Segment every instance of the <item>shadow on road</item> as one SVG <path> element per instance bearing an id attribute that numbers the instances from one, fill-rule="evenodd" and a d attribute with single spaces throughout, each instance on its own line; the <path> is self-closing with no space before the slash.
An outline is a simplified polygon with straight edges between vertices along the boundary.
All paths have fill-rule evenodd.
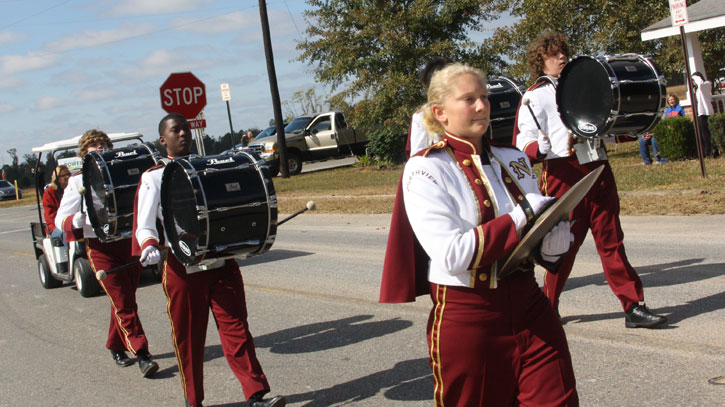
<path id="1" fill-rule="evenodd" d="M 371 315 L 360 315 L 347 318 L 304 325 L 282 330 L 255 338 L 255 347 L 260 348 L 269 348 L 271 352 L 282 354 L 291 354 L 321 351 L 351 345 L 370 339 L 379 337 L 405 329 L 413 325 L 411 321 L 396 319 L 359 323 L 374 317 Z"/>
<path id="2" fill-rule="evenodd" d="M 346 404 L 353 405 L 357 402 L 374 396 L 385 388 L 385 399 L 407 401 L 428 401 L 432 400 L 434 385 L 427 358 L 399 362 L 392 368 L 324 389 L 313 390 L 305 393 L 289 395 L 285 396 L 289 403 L 304 403 L 298 405 L 309 407 L 321 407 Z"/>
<path id="3" fill-rule="evenodd" d="M 277 250 L 273 249 L 264 254 L 244 259 L 236 259 L 236 260 L 240 267 L 261 264 L 281 260 L 312 255 L 315 253 L 302 251 L 286 250 Z"/>
<path id="4" fill-rule="evenodd" d="M 637 270 L 645 290 L 645 294 L 648 287 L 660 287 L 684 284 L 718 278 L 724 275 L 725 264 L 699 264 L 705 259 L 686 259 L 681 261 L 638 267 Z M 702 298 L 696 299 L 680 305 L 658 308 L 651 308 L 653 312 L 668 315 L 668 324 L 662 328 L 674 328 L 674 324 L 689 318 L 721 309 L 725 303 L 725 293 L 719 293 Z M 601 286 L 609 286 L 603 273 L 592 275 L 569 278 L 565 287 L 566 291 L 590 285 Z M 567 316 L 563 316 L 562 322 L 586 322 L 623 318 L 623 313 L 613 313 Z"/>

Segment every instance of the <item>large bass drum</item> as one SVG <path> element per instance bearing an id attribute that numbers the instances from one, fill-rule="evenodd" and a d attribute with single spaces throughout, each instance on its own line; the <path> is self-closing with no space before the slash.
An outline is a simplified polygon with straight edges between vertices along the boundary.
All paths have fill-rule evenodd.
<path id="1" fill-rule="evenodd" d="M 204 263 L 206 259 L 215 260 L 224 258 L 247 257 L 264 253 L 272 246 L 276 236 L 277 212 L 277 199 L 269 169 L 263 160 L 249 152 L 243 151 L 234 154 L 189 158 L 177 158 L 166 165 L 162 176 L 161 201 L 163 224 L 174 254 L 184 265 L 189 266 Z"/>
<path id="2" fill-rule="evenodd" d="M 505 76 L 492 76 L 488 78 L 487 86 L 489 94 L 490 108 L 490 124 L 486 136 L 494 140 L 511 144 L 516 121 L 516 114 L 523 94 L 523 90 L 520 85 L 510 78 Z"/>
<path id="3" fill-rule="evenodd" d="M 577 136 L 587 138 L 612 134 L 625 134 L 632 135 L 650 132 L 659 120 L 666 105 L 666 82 L 658 68 L 649 57 L 636 54 L 623 54 L 608 56 L 580 56 L 573 59 L 567 64 L 561 73 L 556 93 L 556 97 L 559 113 L 565 125 Z"/>
<path id="4" fill-rule="evenodd" d="M 131 237 L 132 229 L 135 194 L 142 174 L 157 163 L 160 159 L 160 155 L 150 143 L 142 143 L 112 150 L 91 151 L 85 156 L 82 169 L 83 184 L 85 189 L 84 196 L 87 204 L 89 220 L 98 238 L 103 242 L 110 242 Z"/>

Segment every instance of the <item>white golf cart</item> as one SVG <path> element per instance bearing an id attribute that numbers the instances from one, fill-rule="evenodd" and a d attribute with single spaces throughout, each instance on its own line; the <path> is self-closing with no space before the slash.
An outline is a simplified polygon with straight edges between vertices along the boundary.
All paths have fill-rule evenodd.
<path id="1" fill-rule="evenodd" d="M 36 191 L 36 197 L 39 222 L 31 222 L 31 231 L 34 251 L 38 264 L 38 271 L 41 284 L 44 288 L 49 289 L 61 286 L 64 282 L 75 283 L 78 292 L 84 297 L 91 297 L 101 293 L 101 288 L 87 258 L 85 243 L 83 240 L 68 242 L 68 250 L 59 239 L 51 238 L 46 228 L 41 207 L 42 198 Z M 59 152 L 78 149 L 78 142 L 81 136 L 50 143 L 32 149 L 32 153 L 38 153 L 38 166 L 41 162 L 43 153 L 47 153 L 54 157 Z M 143 135 L 139 133 L 113 133 L 108 135 L 113 143 L 131 140 L 137 140 L 141 143 Z M 78 157 L 57 159 L 58 164 L 67 165 L 72 172 L 82 169 L 82 160 Z M 152 271 L 156 279 L 160 281 L 161 273 L 160 267 L 153 266 Z"/>

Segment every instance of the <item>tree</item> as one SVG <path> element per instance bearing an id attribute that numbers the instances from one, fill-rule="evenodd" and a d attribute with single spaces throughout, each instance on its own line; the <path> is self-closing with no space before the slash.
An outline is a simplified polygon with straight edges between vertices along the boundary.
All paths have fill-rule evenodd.
<path id="1" fill-rule="evenodd" d="M 425 102 L 425 94 L 417 78 L 419 69 L 434 56 L 443 56 L 453 61 L 469 62 L 487 71 L 496 57 L 483 57 L 468 36 L 469 32 L 482 29 L 484 22 L 497 18 L 487 0 L 306 0 L 310 8 L 304 13 L 308 24 L 306 39 L 296 44 L 301 53 L 298 59 L 311 65 L 318 81 L 327 84 L 336 93 L 331 98 L 333 106 L 349 100 L 358 102 L 348 112 L 350 120 L 355 126 L 370 130 L 383 126 L 394 128 L 403 138 L 411 116 L 415 109 Z"/>
<path id="2" fill-rule="evenodd" d="M 669 16 L 669 4 L 667 0 L 640 1 L 636 0 L 499 0 L 496 5 L 497 12 L 508 12 L 519 20 L 514 25 L 498 29 L 492 38 L 484 43 L 481 51 L 506 56 L 512 63 L 504 70 L 511 76 L 528 82 L 530 75 L 526 60 L 526 51 L 529 44 L 540 33 L 551 30 L 561 32 L 570 36 L 570 50 L 573 55 L 594 55 L 602 53 L 634 53 L 651 55 L 667 79 L 681 80 L 684 64 L 679 37 L 672 37 L 649 41 L 641 41 L 641 30 Z M 718 68 L 713 65 L 723 54 L 723 28 L 700 34 L 706 67 Z"/>

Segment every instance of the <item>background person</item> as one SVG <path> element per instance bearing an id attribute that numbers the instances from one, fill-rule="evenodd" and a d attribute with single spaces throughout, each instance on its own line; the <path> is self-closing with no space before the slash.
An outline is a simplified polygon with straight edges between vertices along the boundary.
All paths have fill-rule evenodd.
<path id="1" fill-rule="evenodd" d="M 497 261 L 505 258 L 514 249 L 528 224 L 549 199 L 540 195 L 536 186 L 536 176 L 525 155 L 509 145 L 494 144 L 484 137 L 489 124 L 490 107 L 485 76 L 480 70 L 456 62 L 434 73 L 423 112 L 426 130 L 443 138 L 406 163 L 396 201 L 394 220 L 410 221 L 391 225 L 381 289 L 381 302 L 409 302 L 417 278 L 409 279 L 410 273 L 425 280 L 433 303 L 427 329 L 431 365 L 435 384 L 434 397 L 436 406 L 578 406 L 578 399 L 568 345 L 560 322 L 535 280 L 531 262 L 503 279 L 497 273 Z M 549 261 L 556 261 L 570 246 L 569 222 L 561 222 L 544 239 L 540 253 Z M 413 238 L 423 247 L 426 257 L 409 261 L 416 256 L 400 248 Z M 404 210 L 398 205 L 402 190 Z M 399 228 L 412 230 L 399 235 Z"/>
<path id="2" fill-rule="evenodd" d="M 156 373 L 159 367 L 150 354 L 148 348 L 148 342 L 139 317 L 135 294 L 140 280 L 141 267 L 135 266 L 108 275 L 104 280 L 99 282 L 110 302 L 111 313 L 106 348 L 109 349 L 116 364 L 120 366 L 128 366 L 134 363 L 128 358 L 125 349 L 131 352 L 139 358 L 139 368 L 144 377 L 149 377 Z M 67 240 L 77 240 L 85 238 L 88 259 L 94 273 L 100 270 L 109 270 L 135 261 L 131 254 L 131 240 L 125 239 L 103 244 L 97 237 L 88 219 L 86 203 L 79 193 L 79 189 L 83 184 L 80 170 L 70 178 L 62 198 L 55 221 L 55 226 L 65 232 Z M 89 152 L 114 147 L 106 133 L 96 129 L 86 131 L 79 141 L 79 155 L 82 159 Z"/>
<path id="3" fill-rule="evenodd" d="M 680 100 L 677 96 L 673 94 L 668 94 L 668 100 L 667 107 L 665 113 L 665 118 L 674 117 L 685 117 L 686 115 L 684 110 L 680 104 Z"/>
<path id="4" fill-rule="evenodd" d="M 703 74 L 699 72 L 694 72 L 692 75 L 696 95 L 698 114 L 698 121 L 700 129 L 704 156 L 709 157 L 713 157 L 713 151 L 708 121 L 709 117 L 713 114 L 712 97 L 712 85 L 710 81 L 705 80 Z"/>
<path id="5" fill-rule="evenodd" d="M 649 147 L 652 146 L 652 153 L 654 156 L 656 164 L 663 164 L 669 161 L 665 158 L 661 157 L 659 151 L 659 147 L 655 137 L 652 133 L 647 133 L 640 135 L 638 140 L 640 155 L 643 160 L 643 165 L 649 165 L 653 162 L 649 151 Z"/>
<path id="6" fill-rule="evenodd" d="M 65 188 L 67 187 L 71 173 L 66 165 L 59 165 L 52 174 L 50 186 L 43 192 L 42 202 L 44 213 L 44 217 L 47 231 L 50 236 L 61 240 L 67 250 L 67 243 L 65 240 L 65 235 L 62 229 L 56 227 L 55 220 Z"/>
<path id="7" fill-rule="evenodd" d="M 421 107 L 416 110 L 411 119 L 408 132 L 408 138 L 406 144 L 406 149 L 407 157 L 411 157 L 420 151 L 425 149 L 433 143 L 433 136 L 428 134 L 423 123 L 423 108 Z M 419 79 L 423 88 L 427 91 L 433 74 L 438 70 L 442 69 L 448 62 L 446 58 L 442 57 L 433 57 L 422 70 L 419 75 Z"/>
<path id="8" fill-rule="evenodd" d="M 530 110 L 522 104 L 517 113 L 517 127 L 513 143 L 528 155 L 530 159 L 543 161 L 539 188 L 545 196 L 560 197 L 587 174 L 601 166 L 605 167 L 596 184 L 571 213 L 572 231 L 575 237 L 573 248 L 564 258 L 558 268 L 547 268 L 544 285 L 544 292 L 558 311 L 559 298 L 573 266 L 576 255 L 590 228 L 610 288 L 620 301 L 625 313 L 625 326 L 629 328 L 640 327 L 651 328 L 665 323 L 667 319 L 650 311 L 644 303 L 644 295 L 641 280 L 627 259 L 619 216 L 620 209 L 616 183 L 604 150 L 600 147 L 586 155 L 590 157 L 594 155 L 602 157 L 596 161 L 580 162 L 572 151 L 572 146 L 576 141 L 561 120 L 556 103 L 556 80 L 568 62 L 569 52 L 566 35 L 558 33 L 547 33 L 539 36 L 531 45 L 527 53 L 532 76 L 538 80 L 523 96 L 529 100 Z M 591 148 L 588 143 L 582 143 L 581 148 Z M 538 129 L 537 120 L 542 129 Z"/>
<path id="9" fill-rule="evenodd" d="M 233 259 L 220 260 L 204 269 L 199 266 L 185 267 L 169 249 L 164 263 L 162 284 L 167 298 L 167 310 L 171 324 L 172 339 L 177 359 L 186 405 L 196 407 L 201 406 L 204 398 L 203 375 L 204 350 L 210 308 L 213 315 L 227 362 L 241 386 L 250 407 L 283 407 L 286 402 L 284 397 L 276 396 L 270 399 L 262 399 L 270 389 L 267 379 L 257 358 L 253 338 L 248 326 L 244 284 L 239 267 Z M 157 225 L 163 224 L 160 201 L 161 183 L 164 165 L 160 164 L 143 173 L 137 192 L 134 216 L 134 251 L 140 258 L 142 265 L 157 264 L 161 259 L 161 242 L 169 242 L 163 230 L 158 230 Z M 181 114 L 170 113 L 159 122 L 159 142 L 166 147 L 168 159 L 189 156 L 192 139 L 188 122 Z"/>

